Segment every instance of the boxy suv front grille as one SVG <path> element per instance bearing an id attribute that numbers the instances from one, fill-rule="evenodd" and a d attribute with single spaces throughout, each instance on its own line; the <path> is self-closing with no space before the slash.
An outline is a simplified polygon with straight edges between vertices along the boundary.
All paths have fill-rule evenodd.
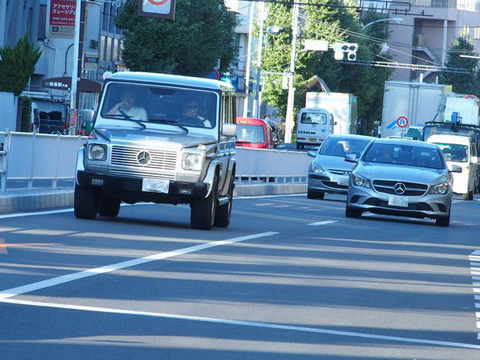
<path id="1" fill-rule="evenodd" d="M 136 147 L 130 147 L 114 145 L 112 149 L 112 153 L 110 171 L 111 175 L 123 176 L 152 177 L 162 179 L 175 179 L 175 174 L 178 155 L 177 151 L 171 151 L 155 149 L 148 149 Z"/>

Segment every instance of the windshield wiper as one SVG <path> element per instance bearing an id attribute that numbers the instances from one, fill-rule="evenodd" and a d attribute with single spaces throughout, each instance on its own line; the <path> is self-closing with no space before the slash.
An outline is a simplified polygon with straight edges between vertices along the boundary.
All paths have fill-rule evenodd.
<path id="1" fill-rule="evenodd" d="M 115 118 L 121 120 L 125 120 L 134 122 L 142 127 L 142 129 L 146 129 L 146 125 L 144 124 L 142 120 L 135 119 L 129 116 L 123 109 L 120 109 L 118 110 L 123 117 L 121 117 L 118 115 L 104 115 L 104 117 L 111 118 Z"/>
<path id="2" fill-rule="evenodd" d="M 188 133 L 190 131 L 186 127 L 180 124 L 179 125 L 177 120 L 159 119 L 149 119 L 149 122 L 164 124 L 176 126 L 185 131 L 185 133 Z"/>

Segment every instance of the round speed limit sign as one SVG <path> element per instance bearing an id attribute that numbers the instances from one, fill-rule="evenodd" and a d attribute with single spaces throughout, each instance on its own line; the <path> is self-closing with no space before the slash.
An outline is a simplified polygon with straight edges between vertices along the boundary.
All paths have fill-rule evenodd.
<path id="1" fill-rule="evenodd" d="M 397 119 L 397 126 L 401 128 L 406 128 L 408 126 L 409 122 L 407 118 L 403 116 L 402 116 Z"/>

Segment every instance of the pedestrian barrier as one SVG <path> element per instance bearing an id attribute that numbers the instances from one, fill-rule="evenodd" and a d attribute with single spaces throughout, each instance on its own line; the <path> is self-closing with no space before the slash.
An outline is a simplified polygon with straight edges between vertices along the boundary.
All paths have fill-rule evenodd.
<path id="1" fill-rule="evenodd" d="M 32 190 L 40 180 L 44 183 L 40 186 L 56 189 L 60 180 L 70 181 L 72 188 L 75 177 L 76 160 L 78 150 L 87 138 L 78 136 L 9 132 L 0 132 L 0 166 L 1 182 L 0 191 L 5 192 L 12 183 L 24 182 L 27 189 Z M 237 148 L 236 153 L 237 166 L 236 173 L 236 183 L 240 185 L 249 185 L 269 184 L 273 185 L 290 184 L 306 184 L 308 168 L 311 159 L 303 152 L 261 149 Z"/>

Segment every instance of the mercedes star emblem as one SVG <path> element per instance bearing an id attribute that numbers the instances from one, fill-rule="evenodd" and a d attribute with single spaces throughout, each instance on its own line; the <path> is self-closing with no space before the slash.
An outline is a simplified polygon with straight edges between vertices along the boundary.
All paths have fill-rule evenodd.
<path id="1" fill-rule="evenodd" d="M 405 184 L 399 182 L 394 185 L 394 189 L 395 193 L 399 195 L 403 195 L 406 191 L 406 187 Z"/>
<path id="2" fill-rule="evenodd" d="M 147 165 L 151 160 L 151 156 L 149 152 L 145 151 L 141 151 L 137 156 L 137 160 L 139 164 L 143 165 Z"/>

